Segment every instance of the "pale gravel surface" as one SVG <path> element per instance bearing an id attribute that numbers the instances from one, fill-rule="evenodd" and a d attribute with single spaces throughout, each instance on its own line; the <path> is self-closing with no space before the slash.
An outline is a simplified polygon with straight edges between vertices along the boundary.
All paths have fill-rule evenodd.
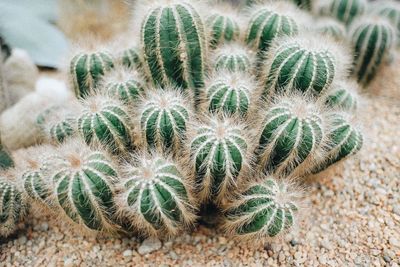
<path id="1" fill-rule="evenodd" d="M 212 230 L 202 227 L 189 235 L 185 235 L 167 242 L 147 241 L 143 244 L 134 238 L 113 239 L 101 238 L 84 238 L 77 234 L 69 234 L 64 228 L 58 227 L 46 218 L 35 218 L 14 237 L 7 240 L 0 240 L 0 266 L 161 266 L 179 265 L 184 266 L 239 266 L 243 265 L 258 266 L 400 266 L 400 260 L 400 96 L 400 77 L 398 82 L 390 85 L 396 88 L 386 97 L 372 96 L 366 100 L 360 112 L 361 119 L 368 134 L 362 153 L 356 158 L 347 161 L 343 166 L 343 171 L 312 184 L 310 190 L 310 208 L 305 221 L 300 227 L 298 233 L 278 243 L 265 245 L 241 244 L 229 240 Z M 373 86 L 381 88 L 383 82 L 376 82 Z"/>

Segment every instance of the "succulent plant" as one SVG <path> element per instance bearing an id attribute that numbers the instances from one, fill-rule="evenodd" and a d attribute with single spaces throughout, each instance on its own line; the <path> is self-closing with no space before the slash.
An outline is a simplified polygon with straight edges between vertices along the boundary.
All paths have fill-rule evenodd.
<path id="1" fill-rule="evenodd" d="M 236 114 L 242 116 L 246 115 L 252 103 L 254 94 L 256 93 L 257 84 L 251 76 L 242 72 L 218 72 L 206 82 L 206 91 L 205 89 L 206 99 L 205 104 L 207 109 L 212 113 L 224 113 L 227 115 L 231 115 Z"/>
<path id="2" fill-rule="evenodd" d="M 252 68 L 252 59 L 249 51 L 245 48 L 238 45 L 232 44 L 228 44 L 230 45 L 225 45 L 215 51 L 214 55 L 213 64 L 215 71 L 223 71 L 225 70 L 233 72 L 250 72 Z"/>
<path id="3" fill-rule="evenodd" d="M 105 51 L 100 51 L 96 52 L 91 52 L 87 53 L 83 52 L 79 53 L 73 57 L 70 63 L 70 77 L 72 81 L 73 86 L 76 97 L 80 98 L 84 98 L 95 90 L 103 75 L 109 71 L 114 67 L 114 60 L 111 54 Z"/>
<path id="4" fill-rule="evenodd" d="M 270 96 L 288 89 L 293 90 L 298 90 L 318 97 L 325 93 L 330 87 L 334 80 L 342 78 L 344 69 L 348 63 L 347 55 L 344 50 L 334 42 L 328 39 L 322 42 L 320 37 L 302 35 L 295 37 L 287 37 L 277 40 L 272 46 L 266 59 L 260 75 L 262 84 L 264 84 L 264 97 L 268 98 Z"/>
<path id="5" fill-rule="evenodd" d="M 377 7 L 376 13 L 383 17 L 387 18 L 392 24 L 392 25 L 396 30 L 398 45 L 400 45 L 400 5 L 398 2 L 392 1 L 384 1 L 386 2 L 381 2 L 377 3 Z"/>
<path id="6" fill-rule="evenodd" d="M 337 110 L 340 110 L 352 112 L 356 111 L 358 104 L 358 96 L 357 91 L 358 87 L 357 83 L 353 82 L 342 82 L 337 85 L 333 86 L 329 93 L 325 97 L 325 105 L 330 108 Z"/>
<path id="7" fill-rule="evenodd" d="M 0 177 L 0 237 L 6 237 L 10 235 L 15 232 L 17 228 L 17 224 L 23 219 L 25 213 L 26 207 L 26 203 L 24 202 L 24 198 L 22 194 L 14 182 L 7 178 L 7 174 L 2 173 Z"/>
<path id="8" fill-rule="evenodd" d="M 270 2 L 268 5 L 252 8 L 252 12 L 249 16 L 251 19 L 249 23 L 245 37 L 247 44 L 258 50 L 260 52 L 267 51 L 271 45 L 272 41 L 278 37 L 285 36 L 292 36 L 297 34 L 299 30 L 301 22 L 299 11 L 291 4 L 287 2 Z M 260 57 L 263 53 L 259 53 Z"/>
<path id="9" fill-rule="evenodd" d="M 11 155 L 8 150 L 8 149 L 4 147 L 4 146 L 1 142 L 1 135 L 0 137 L 0 170 L 5 170 L 14 167 L 14 162 Z"/>
<path id="10" fill-rule="evenodd" d="M 142 103 L 138 109 L 139 111 L 138 117 L 140 120 L 140 126 L 141 138 L 145 145 L 150 149 L 155 149 L 162 152 L 163 151 L 177 152 L 182 146 L 182 142 L 185 137 L 186 130 L 192 113 L 190 106 L 188 106 L 187 101 L 177 89 L 170 88 L 165 90 L 160 89 L 156 91 L 149 92 L 146 98 L 142 99 Z"/>
<path id="11" fill-rule="evenodd" d="M 363 135 L 357 128 L 352 125 L 348 115 L 335 112 L 331 114 L 328 118 L 329 122 L 328 123 L 330 126 L 327 133 L 326 132 L 327 139 L 324 152 L 322 158 L 316 161 L 316 163 L 313 167 L 312 173 L 317 173 L 322 171 L 326 169 L 332 165 L 347 157 L 355 154 L 362 148 L 363 142 Z"/>
<path id="12" fill-rule="evenodd" d="M 83 103 L 83 110 L 78 119 L 78 131 L 87 144 L 98 142 L 113 152 L 125 152 L 132 148 L 132 123 L 127 109 L 116 99 L 101 95 L 95 95 L 87 98 Z"/>
<path id="13" fill-rule="evenodd" d="M 139 69 L 142 67 L 143 63 L 142 61 L 143 61 L 140 54 L 140 49 L 136 47 L 131 47 L 124 50 L 120 53 L 119 58 L 121 62 L 120 63 L 124 66 L 128 68 L 135 68 Z"/>
<path id="14" fill-rule="evenodd" d="M 138 154 L 133 157 L 132 161 L 126 164 L 123 169 L 121 179 L 121 189 L 118 198 L 118 207 L 123 214 L 128 217 L 130 223 L 145 235 L 150 236 L 154 236 L 175 235 L 193 224 L 195 219 L 195 207 L 191 194 L 191 189 L 188 185 L 187 177 L 173 161 L 158 154 Z"/>
<path id="15" fill-rule="evenodd" d="M 53 171 L 49 174 L 54 185 L 54 193 L 56 197 L 56 203 L 64 212 L 65 217 L 73 224 L 79 226 L 82 230 L 107 231 L 113 231 L 115 227 L 112 219 L 115 211 L 115 185 L 118 175 L 112 160 L 105 152 L 100 149 L 90 148 L 80 141 L 72 140 L 58 148 L 58 156 L 54 157 L 46 162 L 48 168 Z"/>
<path id="16" fill-rule="evenodd" d="M 395 43 L 395 37 L 393 29 L 389 22 L 386 20 L 375 17 L 374 19 L 368 18 L 361 20 L 354 24 L 350 33 L 354 57 L 354 64 L 353 73 L 360 84 L 367 85 L 375 76 L 380 67 L 392 49 Z"/>
<path id="17" fill-rule="evenodd" d="M 301 8 L 306 10 L 308 11 L 312 11 L 313 9 L 314 4 L 314 0 L 291 0 Z"/>
<path id="18" fill-rule="evenodd" d="M 328 18 L 324 18 L 319 20 L 315 26 L 316 31 L 322 34 L 326 34 L 326 35 L 330 36 L 336 40 L 339 41 L 345 40 L 346 36 L 346 30 L 345 25 L 334 19 Z"/>
<path id="19" fill-rule="evenodd" d="M 190 161 L 189 165 L 195 175 L 194 179 L 199 199 L 204 203 L 211 200 L 218 203 L 236 187 L 237 179 L 242 170 L 244 170 L 249 162 L 249 158 L 248 154 L 250 145 L 243 127 L 239 123 L 227 118 L 210 118 L 208 122 L 194 127 L 195 129 L 190 140 Z"/>
<path id="20" fill-rule="evenodd" d="M 3 71 L 3 57 L 1 53 L 0 54 L 0 113 L 7 108 L 8 108 L 10 100 L 9 91 L 7 87 L 5 77 Z"/>
<path id="21" fill-rule="evenodd" d="M 158 3 L 147 12 L 141 28 L 141 46 L 143 47 L 144 65 L 145 71 L 148 77 L 156 84 L 163 86 L 175 85 L 192 90 L 196 97 L 199 89 L 204 85 L 205 60 L 207 53 L 207 44 L 203 22 L 196 10 L 188 1 L 169 1 Z"/>
<path id="22" fill-rule="evenodd" d="M 277 98 L 267 111 L 265 112 L 259 135 L 259 144 L 256 150 L 259 166 L 266 174 L 272 174 L 280 176 L 295 175 L 300 176 L 305 174 L 309 168 L 312 161 L 314 160 L 315 154 L 322 140 L 324 125 L 318 107 L 313 102 L 306 100 L 303 96 L 284 96 Z"/>
<path id="23" fill-rule="evenodd" d="M 364 0 L 332 0 L 324 10 L 325 14 L 323 15 L 329 15 L 346 24 L 346 25 L 350 25 L 357 17 L 362 15 L 366 12 L 367 2 Z"/>
<path id="24" fill-rule="evenodd" d="M 238 14 L 231 14 L 225 10 L 219 12 L 217 11 L 207 17 L 205 23 L 209 31 L 210 37 L 210 44 L 213 49 L 220 45 L 227 42 L 238 40 L 240 36 L 240 29 L 238 21 L 237 23 Z"/>
<path id="25" fill-rule="evenodd" d="M 300 209 L 298 193 L 289 185 L 272 177 L 263 177 L 263 181 L 251 184 L 238 198 L 229 205 L 225 212 L 226 221 L 223 227 L 229 236 L 235 236 L 238 238 L 248 240 L 253 242 L 259 240 L 270 239 L 281 235 L 289 231 L 294 226 L 297 221 Z"/>

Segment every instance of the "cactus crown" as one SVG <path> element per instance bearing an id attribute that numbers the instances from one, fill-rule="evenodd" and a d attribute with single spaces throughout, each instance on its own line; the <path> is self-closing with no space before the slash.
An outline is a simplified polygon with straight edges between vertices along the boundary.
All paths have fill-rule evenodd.
<path id="1" fill-rule="evenodd" d="M 233 72 L 238 72 L 236 71 L 245 72 L 251 72 L 253 61 L 252 55 L 250 51 L 244 47 L 237 44 L 231 44 L 222 46 L 214 52 L 212 61 L 215 70 L 218 71 L 227 70 Z"/>
<path id="2" fill-rule="evenodd" d="M 223 226 L 229 235 L 254 242 L 256 240 L 261 240 L 280 236 L 291 229 L 297 220 L 298 214 L 301 204 L 299 201 L 301 195 L 298 189 L 293 188 L 290 184 L 278 181 L 272 177 L 263 177 L 263 181 L 259 183 L 255 183 L 251 185 L 243 192 L 241 197 L 233 202 L 231 206 L 225 211 L 226 222 Z"/>
<path id="3" fill-rule="evenodd" d="M 338 41 L 344 40 L 346 36 L 346 30 L 345 25 L 334 19 L 330 18 L 322 18 L 324 19 L 319 19 L 316 25 L 315 26 L 316 31 L 322 34 L 325 34 L 332 37 L 333 38 Z"/>
<path id="4" fill-rule="evenodd" d="M 121 192 L 118 198 L 119 205 L 123 214 L 129 218 L 131 223 L 140 230 L 144 230 L 150 235 L 173 235 L 187 227 L 193 225 L 195 217 L 194 212 L 195 210 L 191 198 L 191 188 L 187 186 L 187 181 L 185 175 L 173 161 L 157 154 L 138 154 L 133 156 L 132 160 L 123 167 L 121 182 Z"/>
<path id="5" fill-rule="evenodd" d="M 139 108 L 140 130 L 143 141 L 148 148 L 155 149 L 159 151 L 168 151 L 177 152 L 182 145 L 182 140 L 184 139 L 187 127 L 192 113 L 191 108 L 187 105 L 188 101 L 177 89 L 169 88 L 164 90 L 162 89 L 148 92 L 147 97 L 143 98 Z"/>
<path id="6" fill-rule="evenodd" d="M 238 19 L 239 15 L 229 6 L 224 5 L 215 11 L 207 18 L 205 22 L 208 28 L 210 36 L 210 44 L 213 49 L 220 45 L 224 43 L 234 41 L 239 39 L 240 35 L 240 29 Z"/>
<path id="7" fill-rule="evenodd" d="M 242 126 L 228 118 L 209 118 L 207 123 L 196 126 L 190 142 L 190 165 L 193 170 L 195 182 L 199 197 L 204 203 L 211 199 L 218 203 L 222 198 L 228 194 L 231 189 L 235 188 L 237 179 L 241 171 L 248 165 L 249 161 L 248 153 L 250 149 L 248 139 Z"/>

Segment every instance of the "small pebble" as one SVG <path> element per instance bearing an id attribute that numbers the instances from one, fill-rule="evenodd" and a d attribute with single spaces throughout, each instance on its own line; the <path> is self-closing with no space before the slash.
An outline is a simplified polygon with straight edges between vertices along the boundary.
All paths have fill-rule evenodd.
<path id="1" fill-rule="evenodd" d="M 160 240 L 156 238 L 149 238 L 145 240 L 144 240 L 142 244 L 140 245 L 138 249 L 138 253 L 142 255 L 148 254 L 161 248 L 162 245 Z"/>

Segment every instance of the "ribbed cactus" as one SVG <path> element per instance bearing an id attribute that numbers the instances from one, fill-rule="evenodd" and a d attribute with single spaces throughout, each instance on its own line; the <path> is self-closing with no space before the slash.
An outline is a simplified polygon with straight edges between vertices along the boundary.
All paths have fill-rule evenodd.
<path id="1" fill-rule="evenodd" d="M 313 10 L 314 2 L 316 0 L 292 0 L 292 2 L 294 2 L 298 6 L 303 9 L 308 11 L 312 11 Z"/>
<path id="2" fill-rule="evenodd" d="M 324 15 L 329 15 L 348 25 L 349 25 L 359 16 L 363 15 L 366 11 L 367 3 L 365 0 L 332 0 L 328 6 L 323 10 Z"/>
<path id="3" fill-rule="evenodd" d="M 292 36 L 298 33 L 301 23 L 300 14 L 296 14 L 296 11 L 300 12 L 291 4 L 287 2 L 272 2 L 267 5 L 251 9 L 254 11 L 249 16 L 251 19 L 248 26 L 245 38 L 247 43 L 260 52 L 267 51 L 273 40 L 278 37 L 283 36 Z M 263 53 L 259 53 L 260 57 Z"/>
<path id="4" fill-rule="evenodd" d="M 62 143 L 68 137 L 73 135 L 76 131 L 76 118 L 72 117 L 66 117 L 65 119 L 58 122 L 51 126 L 49 130 L 49 134 L 51 139 L 55 142 Z"/>
<path id="5" fill-rule="evenodd" d="M 346 30 L 345 25 L 334 19 L 326 18 L 324 18 L 319 20 L 315 26 L 316 31 L 323 34 L 330 36 L 336 40 L 339 41 L 345 40 L 346 36 Z"/>
<path id="6" fill-rule="evenodd" d="M 388 1 L 383 3 L 379 2 L 376 4 L 377 8 L 376 12 L 381 16 L 387 18 L 392 24 L 392 25 L 396 30 L 398 45 L 400 45 L 400 3 L 398 2 L 392 1 Z"/>
<path id="7" fill-rule="evenodd" d="M 97 141 L 113 152 L 125 152 L 132 148 L 132 123 L 128 112 L 121 102 L 115 99 L 106 96 L 96 95 L 86 99 L 83 104 L 83 109 L 78 119 L 78 131 L 88 145 Z"/>
<path id="8" fill-rule="evenodd" d="M 37 122 L 44 132 L 48 140 L 55 144 L 58 144 L 63 142 L 68 138 L 72 137 L 77 131 L 77 121 L 76 114 L 79 107 L 78 103 L 70 102 L 63 105 L 59 105 L 51 107 L 40 114 L 37 119 Z"/>
<path id="9" fill-rule="evenodd" d="M 145 71 L 150 78 L 152 78 L 153 82 L 162 86 L 175 85 L 185 88 L 191 89 L 197 96 L 199 88 L 203 87 L 204 83 L 204 79 L 205 63 L 207 51 L 207 44 L 203 22 L 196 10 L 188 1 L 162 1 L 162 3 L 157 2 L 154 7 L 147 14 L 142 24 L 141 31 L 141 46 L 143 47 Z"/>
<path id="10" fill-rule="evenodd" d="M 210 44 L 212 48 L 215 48 L 221 44 L 239 39 L 240 33 L 240 29 L 238 21 L 237 23 L 238 14 L 229 14 L 225 10 L 220 12 L 216 12 L 212 14 L 207 18 L 205 22 L 209 32 L 210 36 Z"/>
<path id="11" fill-rule="evenodd" d="M 1 135 L 0 138 L 0 170 L 5 170 L 14 167 L 14 162 L 7 148 L 5 148 L 1 141 Z"/>
<path id="12" fill-rule="evenodd" d="M 174 162 L 154 153 L 153 155 L 136 155 L 132 161 L 124 166 L 121 181 L 122 184 L 118 199 L 119 209 L 129 219 L 132 226 L 137 228 L 144 235 L 148 235 L 152 236 L 157 235 L 175 235 L 182 230 L 193 224 L 196 217 L 194 214 L 195 209 L 191 199 L 190 187 L 187 186 L 187 178 L 185 175 Z"/>
<path id="13" fill-rule="evenodd" d="M 395 37 L 393 29 L 389 22 L 383 19 L 380 19 L 376 17 L 372 19 L 368 17 L 355 24 L 350 33 L 354 57 L 354 64 L 353 73 L 358 81 L 363 85 L 367 85 L 375 76 L 379 68 L 384 61 L 384 59 L 389 53 L 394 45 Z"/>
<path id="14" fill-rule="evenodd" d="M 215 70 L 220 71 L 227 70 L 233 72 L 250 72 L 252 67 L 252 60 L 250 52 L 245 48 L 238 45 L 234 45 L 230 44 L 231 45 L 226 45 L 215 51 L 214 55 L 213 64 Z"/>
<path id="15" fill-rule="evenodd" d="M 245 190 L 239 198 L 229 205 L 229 207 L 225 212 L 226 221 L 223 227 L 229 236 L 234 236 L 238 238 L 253 241 L 263 240 L 281 235 L 290 231 L 294 226 L 298 218 L 299 211 L 301 207 L 298 202 L 299 198 L 298 194 L 288 185 L 271 177 L 265 177 L 262 182 L 252 184 L 247 190 Z"/>
<path id="16" fill-rule="evenodd" d="M 70 77 L 72 81 L 73 86 L 76 97 L 80 98 L 84 98 L 95 90 L 103 75 L 114 67 L 114 60 L 111 54 L 105 51 L 100 51 L 98 52 L 91 52 L 87 53 L 83 52 L 79 53 L 73 57 L 70 63 Z"/>
<path id="17" fill-rule="evenodd" d="M 143 63 L 140 54 L 140 49 L 136 47 L 131 47 L 122 51 L 119 56 L 120 62 L 122 65 L 128 68 L 134 68 L 139 69 L 141 68 Z"/>
<path id="18" fill-rule="evenodd" d="M 324 155 L 316 163 L 312 171 L 314 174 L 324 170 L 330 166 L 349 156 L 356 154 L 362 147 L 363 143 L 363 135 L 357 128 L 352 125 L 348 115 L 339 113 L 332 113 L 329 117 L 328 127 L 326 135 L 327 135 L 327 143 L 325 146 L 325 152 L 321 154 Z"/>
<path id="19" fill-rule="evenodd" d="M 268 98 L 270 96 L 285 90 L 298 90 L 305 93 L 311 94 L 317 97 L 323 94 L 331 85 L 335 78 L 341 78 L 342 72 L 347 66 L 347 55 L 344 50 L 335 43 L 328 39 L 323 41 L 319 38 L 311 35 L 307 36 L 302 35 L 294 38 L 288 37 L 277 40 L 271 48 L 260 75 L 262 84 L 264 84 L 264 97 Z"/>
<path id="20" fill-rule="evenodd" d="M 48 168 L 52 170 L 50 176 L 53 182 L 57 205 L 64 211 L 66 216 L 72 224 L 78 225 L 85 230 L 112 231 L 114 228 L 112 219 L 115 211 L 115 183 L 117 180 L 117 171 L 110 157 L 103 150 L 89 148 L 85 144 L 75 140 L 72 140 L 58 149 L 59 155 L 47 161 Z"/>
<path id="21" fill-rule="evenodd" d="M 284 96 L 277 99 L 265 113 L 263 122 L 260 128 L 259 139 L 259 145 L 256 151 L 258 158 L 259 167 L 266 173 L 286 176 L 293 174 L 300 176 L 307 172 L 309 166 L 315 156 L 315 153 L 319 147 L 323 136 L 323 120 L 320 115 L 318 108 L 314 103 L 306 100 L 302 97 L 298 96 L 292 96 L 288 97 Z"/>
<path id="22" fill-rule="evenodd" d="M 6 237 L 10 235 L 16 231 L 17 225 L 22 219 L 25 212 L 26 206 L 23 196 L 15 184 L 2 174 L 0 178 L 0 237 Z"/>
<path id="23" fill-rule="evenodd" d="M 137 104 L 140 96 L 144 94 L 145 90 L 145 83 L 142 78 L 140 74 L 135 70 L 131 69 L 119 68 L 115 68 L 114 70 L 105 75 L 102 82 L 102 86 L 101 90 L 113 98 L 117 98 L 125 104 L 131 106 Z"/>
<path id="24" fill-rule="evenodd" d="M 341 82 L 337 85 L 333 86 L 329 93 L 325 97 L 325 105 L 330 108 L 337 110 L 341 110 L 346 111 L 353 112 L 357 109 L 358 103 L 358 96 L 357 91 L 358 85 L 354 82 Z"/>
<path id="25" fill-rule="evenodd" d="M 186 130 L 188 125 L 191 114 L 190 106 L 188 106 L 187 101 L 178 90 L 169 89 L 165 90 L 160 89 L 157 91 L 148 92 L 147 97 L 143 99 L 139 109 L 140 128 L 142 141 L 150 149 L 155 149 L 159 151 L 168 151 L 177 152 L 182 146 L 182 141 L 185 137 Z"/>
<path id="26" fill-rule="evenodd" d="M 212 113 L 224 113 L 228 115 L 236 114 L 242 116 L 246 115 L 254 99 L 252 99 L 256 92 L 257 84 L 252 77 L 247 74 L 239 72 L 232 73 L 228 72 L 218 72 L 206 82 L 206 108 Z"/>
<path id="27" fill-rule="evenodd" d="M 218 203 L 236 187 L 237 178 L 248 162 L 249 142 L 242 127 L 239 123 L 229 119 L 223 119 L 211 118 L 208 123 L 197 126 L 190 141 L 190 166 L 195 175 L 195 184 L 198 191 L 199 199 L 204 202 L 211 200 Z"/>

